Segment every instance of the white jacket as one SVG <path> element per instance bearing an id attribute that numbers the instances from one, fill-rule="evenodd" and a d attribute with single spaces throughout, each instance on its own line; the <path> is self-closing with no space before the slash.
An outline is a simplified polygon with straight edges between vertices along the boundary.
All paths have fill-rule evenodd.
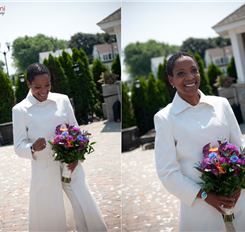
<path id="1" fill-rule="evenodd" d="M 38 138 L 44 137 L 46 142 L 56 135 L 54 133 L 57 125 L 67 123 L 73 123 L 77 124 L 69 99 L 66 95 L 49 92 L 48 99 L 40 103 L 32 94 L 30 90 L 27 97 L 21 102 L 13 107 L 13 121 L 14 143 L 14 149 L 17 155 L 23 158 L 31 159 L 31 167 L 32 165 L 31 176 L 30 196 L 29 205 L 29 231 L 59 231 L 76 230 L 72 207 L 66 195 L 62 189 L 60 163 L 54 160 L 53 153 L 51 146 L 48 142 L 46 148 L 39 152 L 35 152 L 33 157 L 30 147 Z M 86 180 L 84 171 L 80 161 L 72 174 L 71 187 L 75 194 L 83 210 L 86 219 L 86 223 L 89 231 L 108 231 L 100 211 L 92 195 Z"/>
<path id="2" fill-rule="evenodd" d="M 196 196 L 200 189 L 198 182 L 203 182 L 200 178 L 200 173 L 194 168 L 195 164 L 203 160 L 202 150 L 204 145 L 211 143 L 211 146 L 218 146 L 217 140 L 226 139 L 238 148 L 245 146 L 239 126 L 227 99 L 219 97 L 209 96 L 205 96 L 202 92 L 199 103 L 195 107 L 185 101 L 176 93 L 173 102 L 159 112 L 154 116 L 154 120 L 156 132 L 155 145 L 155 154 L 157 173 L 165 188 L 172 194 L 181 200 L 179 225 L 180 231 L 225 231 L 225 226 L 221 214 L 214 208 Z M 235 218 L 233 222 L 236 231 L 245 231 L 245 191 L 243 190 L 234 210 Z"/>

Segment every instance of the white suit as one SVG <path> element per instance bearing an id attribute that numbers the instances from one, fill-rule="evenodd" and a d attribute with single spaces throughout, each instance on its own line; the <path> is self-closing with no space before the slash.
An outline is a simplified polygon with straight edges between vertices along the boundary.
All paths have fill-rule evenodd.
<path id="1" fill-rule="evenodd" d="M 63 194 L 61 179 L 60 163 L 54 160 L 53 153 L 51 146 L 48 142 L 46 148 L 39 152 L 35 152 L 33 156 L 29 147 L 39 138 L 45 137 L 46 142 L 56 135 L 54 133 L 56 125 L 73 122 L 77 124 L 68 96 L 49 92 L 48 99 L 40 103 L 32 94 L 30 90 L 27 97 L 21 102 L 13 107 L 13 120 L 14 142 L 14 148 L 17 155 L 23 158 L 31 159 L 32 170 L 31 173 L 30 199 L 29 206 L 29 231 L 59 231 L 76 230 L 73 212 L 71 205 L 65 193 Z M 72 180 L 70 185 L 84 213 L 88 230 L 92 232 L 97 231 L 108 231 L 100 211 L 91 193 L 85 177 L 84 171 L 80 161 L 71 175 Z"/>
<path id="2" fill-rule="evenodd" d="M 154 120 L 156 132 L 155 145 L 155 153 L 157 173 L 165 188 L 172 194 L 181 200 L 179 225 L 180 231 L 225 231 L 225 225 L 223 221 L 222 216 L 217 210 L 196 196 L 200 189 L 198 182 L 203 182 L 200 178 L 200 173 L 194 168 L 195 164 L 203 160 L 203 156 L 202 152 L 203 146 L 211 142 L 211 146 L 218 146 L 217 140 L 226 139 L 238 148 L 245 147 L 241 132 L 229 103 L 225 98 L 210 96 L 205 96 L 202 92 L 199 103 L 195 106 L 190 105 L 185 101 L 176 93 L 173 102 L 159 112 L 154 116 Z M 243 190 L 234 210 L 235 218 L 233 222 L 236 231 L 245 231 L 245 191 Z"/>

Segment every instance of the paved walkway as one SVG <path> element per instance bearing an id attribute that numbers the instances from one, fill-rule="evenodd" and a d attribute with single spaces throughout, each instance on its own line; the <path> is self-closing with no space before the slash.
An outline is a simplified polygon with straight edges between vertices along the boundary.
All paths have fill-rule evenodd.
<path id="1" fill-rule="evenodd" d="M 180 201 L 175 197 L 167 192 L 164 188 L 156 173 L 154 151 L 153 149 L 149 150 L 144 150 L 140 147 L 132 151 L 122 153 L 122 227 L 122 232 L 137 231 L 137 232 L 142 231 L 169 232 L 167 231 L 177 232 L 179 225 L 179 213 Z M 240 126 L 245 141 L 245 124 L 240 125 Z"/>
<path id="2" fill-rule="evenodd" d="M 81 127 L 81 129 L 88 130 L 91 132 L 92 136 L 91 141 L 95 141 L 97 142 L 94 146 L 95 152 L 88 156 L 83 164 L 87 179 L 92 192 L 100 208 L 108 228 L 108 231 L 121 231 L 121 165 L 120 154 L 121 132 L 120 134 L 121 123 L 103 121 L 101 122 L 97 122 Z M 28 231 L 28 210 L 30 175 L 30 160 L 20 158 L 13 152 L 13 145 L 0 147 L 0 231 Z"/>

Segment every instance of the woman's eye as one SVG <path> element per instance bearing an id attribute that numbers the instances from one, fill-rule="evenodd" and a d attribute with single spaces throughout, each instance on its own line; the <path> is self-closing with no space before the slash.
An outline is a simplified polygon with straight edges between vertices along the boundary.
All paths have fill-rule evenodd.
<path id="1" fill-rule="evenodd" d="M 198 69 L 197 68 L 193 68 L 192 71 L 193 72 L 198 72 Z"/>
<path id="2" fill-rule="evenodd" d="M 184 75 L 185 73 L 181 71 L 182 72 L 178 72 L 177 75 L 180 76 Z"/>
<path id="3" fill-rule="evenodd" d="M 36 89 L 40 89 L 40 87 L 35 87 Z"/>

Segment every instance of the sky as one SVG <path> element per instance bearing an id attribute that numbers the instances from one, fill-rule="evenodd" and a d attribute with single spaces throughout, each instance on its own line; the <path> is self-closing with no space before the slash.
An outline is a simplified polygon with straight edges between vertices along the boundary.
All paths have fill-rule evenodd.
<path id="1" fill-rule="evenodd" d="M 0 7 L 5 6 L 5 14 L 0 16 L 0 41 L 1 45 L 0 52 L 9 51 L 5 45 L 8 40 L 11 44 L 17 37 L 34 36 L 40 33 L 49 36 L 59 39 L 70 40 L 71 36 L 79 32 L 86 33 L 104 33 L 97 24 L 99 22 L 121 7 L 121 1 L 112 1 L 114 2 L 106 1 L 93 1 L 87 2 L 83 1 L 75 2 L 71 1 L 67 2 L 58 1 L 60 2 L 45 1 L 38 2 L 28 1 L 14 1 L 16 2 L 8 1 L 0 1 Z M 12 65 L 13 61 L 11 58 L 11 51 L 6 54 L 9 73 L 11 75 L 15 73 L 15 69 Z M 0 60 L 5 61 L 4 55 L 0 53 Z"/>
<path id="2" fill-rule="evenodd" d="M 146 42 L 151 39 L 161 42 L 167 43 L 170 45 L 181 45 L 184 41 L 190 37 L 199 38 L 211 38 L 219 36 L 212 28 L 215 25 L 237 9 L 245 3 L 245 1 L 234 1 L 230 2 L 226 1 L 219 2 L 209 1 L 197 1 L 159 2 L 141 2 L 136 1 L 132 2 L 122 2 L 122 52 L 126 46 L 131 43 L 142 42 Z M 128 76 L 125 72 L 125 64 L 122 68 L 123 71 L 122 80 L 127 80 Z"/>

